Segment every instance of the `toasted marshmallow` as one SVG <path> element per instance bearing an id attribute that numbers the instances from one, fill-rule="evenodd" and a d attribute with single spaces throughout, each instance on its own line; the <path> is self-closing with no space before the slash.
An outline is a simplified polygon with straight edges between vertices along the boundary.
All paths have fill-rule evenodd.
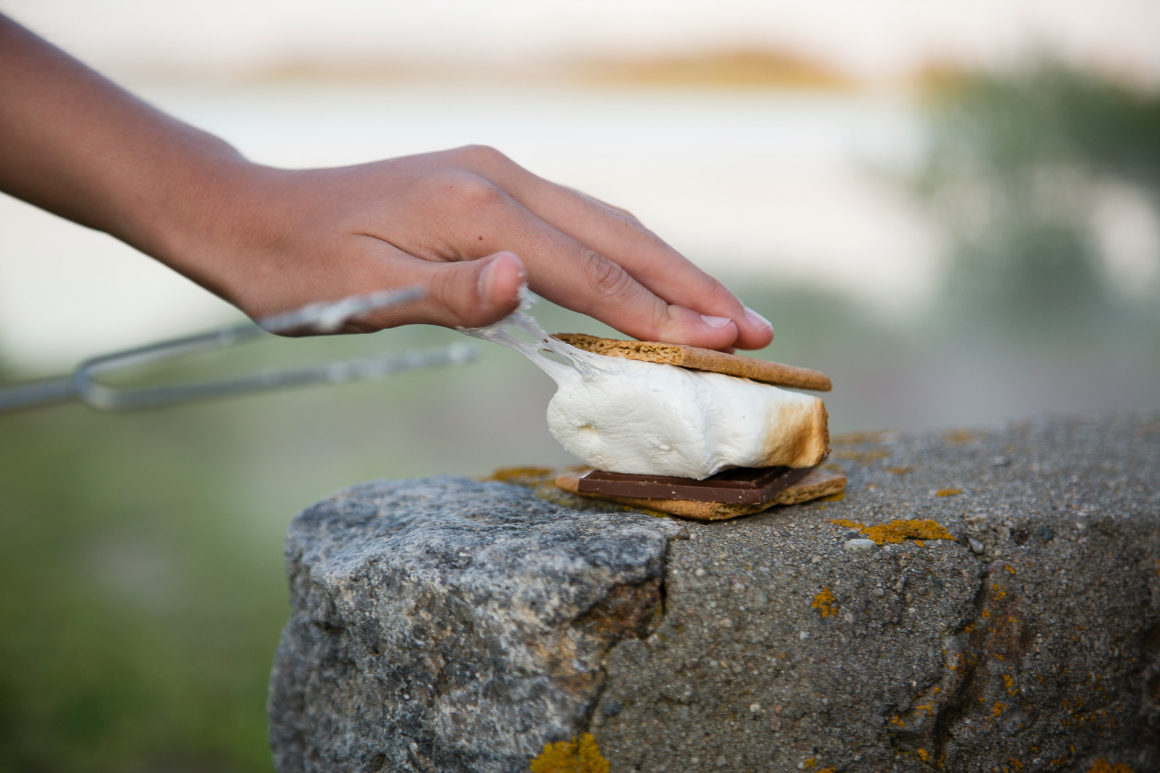
<path id="1" fill-rule="evenodd" d="M 590 353 L 548 337 L 528 314 L 520 311 L 491 327 L 463 331 L 517 349 L 556 381 L 558 388 L 547 409 L 548 429 L 566 450 L 588 465 L 611 472 L 703 479 L 731 467 L 808 467 L 818 464 L 828 451 L 827 415 L 822 401 L 816 397 L 728 375 Z"/>
<path id="2" fill-rule="evenodd" d="M 548 429 L 564 448 L 587 464 L 606 471 L 703 479 L 730 467 L 813 466 L 827 453 L 826 415 L 821 399 L 724 374 L 694 371 L 670 365 L 606 357 L 595 374 L 563 369 L 557 379 L 558 389 L 547 408 Z"/>

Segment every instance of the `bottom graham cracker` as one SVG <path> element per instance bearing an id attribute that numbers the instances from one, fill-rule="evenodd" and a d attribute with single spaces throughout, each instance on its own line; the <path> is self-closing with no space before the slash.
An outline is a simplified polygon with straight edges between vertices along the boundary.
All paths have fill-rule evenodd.
<path id="1" fill-rule="evenodd" d="M 762 502 L 746 503 L 677 499 L 643 498 L 580 492 L 580 480 L 588 471 L 566 471 L 556 477 L 556 486 L 569 493 L 667 513 L 682 517 L 705 521 L 722 520 L 760 512 L 774 506 L 796 504 L 841 493 L 845 490 L 847 479 L 843 474 L 823 470 L 819 466 L 785 488 L 778 491 Z"/>

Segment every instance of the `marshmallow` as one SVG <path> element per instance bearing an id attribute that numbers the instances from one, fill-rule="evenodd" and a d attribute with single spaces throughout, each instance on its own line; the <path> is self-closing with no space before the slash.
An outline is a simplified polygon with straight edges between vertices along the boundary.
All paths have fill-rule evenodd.
<path id="1" fill-rule="evenodd" d="M 546 336 L 531 317 L 521 310 L 493 326 L 463 331 L 519 350 L 557 382 L 557 390 L 547 409 L 549 431 L 571 454 L 592 467 L 612 472 L 703 479 L 731 467 L 812 466 L 820 462 L 828 450 L 827 416 L 822 401 L 816 397 L 724 374 L 691 370 L 671 365 L 610 357 L 583 351 Z"/>

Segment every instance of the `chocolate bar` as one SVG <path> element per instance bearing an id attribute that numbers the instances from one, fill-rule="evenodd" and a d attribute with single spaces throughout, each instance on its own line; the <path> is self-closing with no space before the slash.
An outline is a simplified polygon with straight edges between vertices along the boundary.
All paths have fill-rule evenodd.
<path id="1" fill-rule="evenodd" d="M 799 468 L 771 467 L 767 468 L 738 468 L 727 470 L 702 480 L 664 476 L 625 474 L 594 470 L 578 478 L 578 494 L 641 499 L 678 500 L 735 504 L 762 504 L 770 501 L 775 495 L 805 478 L 815 467 Z"/>

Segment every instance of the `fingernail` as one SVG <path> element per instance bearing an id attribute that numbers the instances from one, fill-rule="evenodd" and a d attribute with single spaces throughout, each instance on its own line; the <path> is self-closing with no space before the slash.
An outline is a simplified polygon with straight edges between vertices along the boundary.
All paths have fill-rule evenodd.
<path id="1" fill-rule="evenodd" d="M 731 319 L 726 317 L 712 316 L 702 314 L 701 317 L 706 324 L 712 327 L 718 328 L 722 328 L 734 323 Z"/>
<path id="2" fill-rule="evenodd" d="M 772 331 L 772 324 L 764 317 L 746 305 L 745 310 L 747 320 L 754 326 L 763 327 Z"/>
<path id="3" fill-rule="evenodd" d="M 480 297 L 485 303 L 491 300 L 496 271 L 495 268 L 495 260 L 484 268 L 479 275 L 477 288 Z"/>

